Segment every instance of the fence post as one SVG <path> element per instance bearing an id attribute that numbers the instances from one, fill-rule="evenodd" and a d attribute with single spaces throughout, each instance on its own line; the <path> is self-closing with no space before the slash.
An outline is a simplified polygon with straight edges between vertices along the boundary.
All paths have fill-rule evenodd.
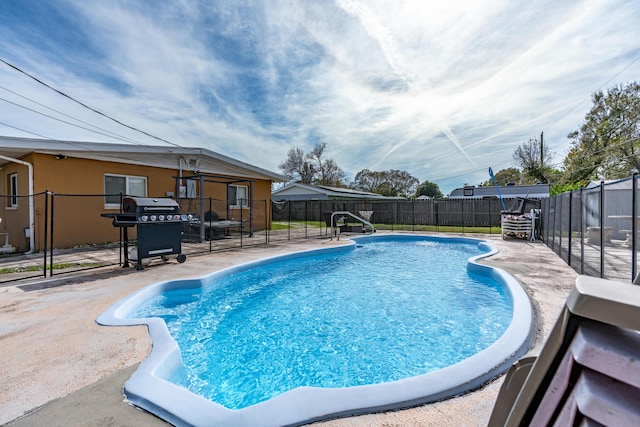
<path id="1" fill-rule="evenodd" d="M 209 250 L 210 254 L 212 252 L 212 248 L 213 230 L 211 226 L 208 227 L 209 237 Z M 213 213 L 212 201 L 212 197 L 209 197 L 209 212 Z M 203 223 L 203 225 L 206 219 L 204 213 L 201 213 L 201 223 Z M 210 223 L 213 219 L 211 214 L 210 213 L 209 221 Z M 240 236 L 242 240 L 242 226 L 241 228 Z M 240 219 L 242 224 L 242 213 Z M 225 233 L 226 235 L 226 230 Z"/>
<path id="2" fill-rule="evenodd" d="M 539 220 L 539 228 L 540 232 L 539 237 L 546 245 L 547 240 L 545 234 L 546 229 L 545 222 L 547 217 L 548 207 L 547 209 L 548 203 L 548 198 L 541 200 Z"/>
<path id="3" fill-rule="evenodd" d="M 291 240 L 291 207 L 292 201 L 290 200 L 287 201 L 288 213 L 288 225 L 287 230 L 288 236 L 288 240 Z"/>
<path id="4" fill-rule="evenodd" d="M 250 225 L 249 226 L 250 228 L 249 237 L 253 237 L 253 215 L 254 201 L 252 196 L 249 202 L 248 200 L 249 206 L 249 213 L 250 217 L 249 221 Z M 240 205 L 240 220 L 241 224 L 240 231 L 240 248 L 243 248 L 243 237 L 244 231 L 243 220 L 242 207 L 243 205 L 241 200 Z M 212 237 L 210 235 L 210 240 Z M 211 239 L 210 244 L 211 246 Z"/>
<path id="5" fill-rule="evenodd" d="M 204 175 L 200 175 L 199 180 L 200 191 L 199 198 L 199 208 L 200 210 L 199 215 L 200 221 L 199 234 L 200 232 L 199 243 L 201 243 L 205 238 L 205 211 L 204 213 L 205 207 L 204 190 Z M 230 212 L 229 203 L 227 200 L 227 214 L 226 216 L 228 220 L 231 217 Z M 228 183 L 227 188 L 228 190 Z"/>
<path id="6" fill-rule="evenodd" d="M 600 232 L 600 278 L 604 278 L 604 181 L 601 181 L 600 188 L 599 218 Z"/>
<path id="7" fill-rule="evenodd" d="M 637 179 L 638 172 L 634 171 L 632 175 L 632 218 L 631 233 L 632 265 L 632 278 L 631 276 L 632 283 L 637 284 L 636 280 L 637 248 L 636 244 L 637 230 L 637 214 L 638 216 L 637 207 Z"/>
<path id="8" fill-rule="evenodd" d="M 551 199 L 553 203 L 553 214 L 554 212 L 552 224 L 553 223 L 554 224 L 550 227 L 551 235 L 551 248 L 555 253 L 555 248 L 556 226 L 556 201 L 558 196 L 556 195 Z M 551 204 L 550 202 L 550 206 L 551 208 Z"/>
<path id="9" fill-rule="evenodd" d="M 568 233 L 568 265 L 571 266 L 572 248 L 572 214 L 573 196 L 573 192 L 569 192 L 569 210 Z"/>
<path id="10" fill-rule="evenodd" d="M 305 232 L 305 239 L 308 238 L 308 201 L 305 200 L 304 203 L 304 214 Z"/>
<path id="11" fill-rule="evenodd" d="M 264 212 L 265 224 L 264 223 L 265 229 L 265 244 L 269 246 L 269 239 L 272 226 L 273 218 L 273 203 L 270 199 L 268 200 L 265 199 L 265 205 L 264 203 L 265 208 Z"/>
<path id="12" fill-rule="evenodd" d="M 50 227 L 50 242 L 49 246 L 50 252 L 50 277 L 54 276 L 53 275 L 53 259 L 54 237 L 54 218 L 55 214 L 54 203 L 54 198 L 55 194 L 51 191 L 51 204 Z"/>
<path id="13" fill-rule="evenodd" d="M 559 207 L 558 209 L 560 222 L 559 227 L 559 235 L 558 250 L 558 254 L 562 259 L 562 247 L 563 219 L 563 199 L 562 194 L 561 194 L 557 196 L 559 199 Z"/>
<path id="14" fill-rule="evenodd" d="M 472 222 L 471 226 L 474 227 L 478 226 L 477 225 L 477 217 L 476 219 L 478 209 L 477 208 L 477 201 L 473 200 L 475 201 L 472 201 Z"/>
<path id="15" fill-rule="evenodd" d="M 415 200 L 413 200 L 411 201 L 412 211 L 412 232 L 415 232 Z"/>
<path id="16" fill-rule="evenodd" d="M 251 239 L 254 235 L 254 220 L 255 220 L 253 211 L 254 207 L 254 192 L 253 179 L 249 183 L 249 200 L 251 201 L 249 205 L 249 228 L 250 226 L 249 236 Z M 240 209 L 241 213 L 241 221 L 242 219 L 242 204 Z M 241 240 L 241 246 L 242 244 L 242 238 Z M 242 236 L 242 229 L 241 234 Z"/>
<path id="17" fill-rule="evenodd" d="M 584 193 L 583 188 L 580 188 L 580 222 L 581 256 L 581 261 L 580 274 L 584 274 L 584 243 L 585 221 L 584 216 L 585 208 L 584 197 Z"/>
<path id="18" fill-rule="evenodd" d="M 45 196 L 44 219 L 44 230 L 43 242 L 44 247 L 43 249 L 44 259 L 43 268 L 44 276 L 46 279 L 47 271 L 47 250 L 48 228 L 48 222 L 49 220 L 48 215 L 49 215 L 48 211 L 48 207 L 49 191 L 45 190 Z"/>
<path id="19" fill-rule="evenodd" d="M 397 208 L 398 202 L 394 200 L 393 205 L 392 226 L 392 231 L 395 231 L 395 228 L 394 228 L 397 222 Z"/>

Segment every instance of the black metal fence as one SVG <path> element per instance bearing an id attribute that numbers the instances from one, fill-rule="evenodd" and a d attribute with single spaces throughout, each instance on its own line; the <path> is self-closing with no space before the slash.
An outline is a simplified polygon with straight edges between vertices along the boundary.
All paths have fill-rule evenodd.
<path id="1" fill-rule="evenodd" d="M 330 237 L 330 229 L 327 225 L 327 214 L 337 211 L 349 211 L 374 223 L 377 229 L 407 231 L 500 233 L 500 214 L 502 207 L 498 199 L 419 201 L 307 201 L 273 202 L 264 200 L 245 203 L 242 209 L 228 205 L 226 200 L 208 199 L 179 199 L 181 213 L 189 214 L 195 219 L 228 221 L 230 225 L 202 238 L 197 225 L 188 221 L 183 224 L 182 252 L 187 256 L 275 243 L 288 240 Z M 46 192 L 29 197 L 22 196 L 18 199 L 0 196 L 4 206 L 16 206 L 0 215 L 0 239 L 9 239 L 4 252 L 0 252 L 0 283 L 39 277 L 46 277 L 101 267 L 124 265 L 128 254 L 124 254 L 123 229 L 109 225 L 110 218 L 100 218 L 100 213 L 105 213 L 105 194 L 57 194 Z M 33 230 L 29 226 L 29 211 L 33 212 Z M 135 231 L 130 236 L 131 247 L 135 246 Z M 2 240 L 0 248 L 6 245 Z"/>
<path id="2" fill-rule="evenodd" d="M 462 233 L 467 229 L 482 227 L 488 233 L 500 233 L 501 205 L 499 199 L 486 199 L 452 200 L 438 200 L 416 201 L 411 200 L 379 201 L 358 200 L 340 201 L 331 200 L 319 201 L 294 201 L 272 202 L 273 222 L 285 224 L 289 229 L 302 225 L 307 228 L 327 225 L 326 213 L 340 211 L 349 211 L 375 224 L 376 228 L 388 230 L 421 231 L 428 229 L 432 231 L 450 231 L 443 228 L 450 227 L 458 227 Z"/>
<path id="3" fill-rule="evenodd" d="M 632 177 L 614 182 L 602 183 L 595 187 L 561 194 L 542 200 L 543 241 L 569 265 L 576 271 L 581 274 L 628 282 L 633 281 L 638 275 L 637 262 L 638 248 L 638 175 L 634 173 Z"/>
<path id="4" fill-rule="evenodd" d="M 230 227 L 203 240 L 187 223 L 183 233 L 183 252 L 186 256 L 308 238 L 328 238 L 327 214 L 338 211 L 348 211 L 369 220 L 377 229 L 407 231 L 501 233 L 500 225 L 502 206 L 498 199 L 408 201 L 404 200 L 380 201 L 363 200 L 353 201 L 292 201 L 286 202 L 254 201 L 239 209 L 228 206 L 227 201 L 211 199 L 181 199 L 181 212 L 190 213 L 196 218 L 205 218 L 213 213 L 221 220 L 240 221 L 242 227 Z M 0 283 L 37 277 L 43 277 L 112 265 L 123 265 L 122 230 L 106 225 L 108 220 L 92 212 L 104 211 L 104 195 L 56 194 L 45 192 L 30 197 L 0 195 L 4 210 L 0 210 Z M 542 200 L 542 241 L 580 274 L 630 282 L 638 276 L 639 205 L 638 174 L 626 179 L 555 196 Z M 504 200 L 508 210 L 515 200 Z"/>
<path id="5" fill-rule="evenodd" d="M 5 208 L 0 211 L 0 283 L 4 283 L 118 265 L 125 266 L 130 254 L 124 252 L 123 229 L 110 224 L 111 219 L 100 217 L 101 213 L 114 212 L 105 209 L 105 194 L 58 194 L 44 192 L 31 196 L 0 196 L 0 202 Z M 267 220 L 269 216 L 270 202 L 264 200 L 245 203 L 242 209 L 232 209 L 223 201 L 212 199 L 196 200 L 182 199 L 180 203 L 182 212 L 189 212 L 194 220 L 183 222 L 182 253 L 188 256 L 267 244 L 270 224 Z M 215 233 L 209 233 L 203 240 L 194 223 L 205 218 L 210 219 L 215 212 L 218 226 Z M 131 248 L 135 247 L 135 227 L 129 233 Z M 123 195 L 117 195 L 122 200 Z"/>

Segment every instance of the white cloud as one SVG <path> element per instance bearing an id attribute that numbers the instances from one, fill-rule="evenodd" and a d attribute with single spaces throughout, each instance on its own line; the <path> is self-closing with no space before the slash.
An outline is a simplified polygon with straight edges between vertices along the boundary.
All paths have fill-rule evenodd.
<path id="1" fill-rule="evenodd" d="M 328 144 L 328 153 L 352 176 L 361 169 L 404 169 L 420 179 L 436 181 L 445 192 L 461 184 L 485 182 L 488 168 L 509 167 L 515 147 L 545 131 L 545 139 L 560 162 L 569 145 L 565 134 L 578 127 L 590 105 L 589 96 L 603 85 L 624 83 L 637 77 L 640 60 L 616 77 L 638 55 L 640 7 L 635 0 L 533 1 L 523 4 L 497 0 L 432 2 L 344 0 L 294 3 L 279 1 L 260 3 L 173 1 L 151 6 L 141 3 L 67 1 L 51 4 L 69 19 L 66 33 L 55 32 L 56 21 L 49 22 L 46 46 L 34 35 L 47 19 L 27 14 L 18 27 L 0 19 L 0 48 L 3 58 L 94 107 L 129 124 L 181 145 L 205 147 L 275 171 L 292 145 L 306 150 L 323 138 Z M 123 128 L 80 107 L 5 67 L 0 68 L 3 86 L 42 103 L 144 143 L 156 144 L 160 142 Z M 110 141 L 106 137 L 35 115 L 1 101 L 2 122 L 53 138 Z M 1 134 L 25 135 L 14 129 L 0 126 Z M 0 89 L 0 96 L 17 102 L 16 97 Z M 36 1 L 26 0 L 16 7 L 28 7 Z"/>

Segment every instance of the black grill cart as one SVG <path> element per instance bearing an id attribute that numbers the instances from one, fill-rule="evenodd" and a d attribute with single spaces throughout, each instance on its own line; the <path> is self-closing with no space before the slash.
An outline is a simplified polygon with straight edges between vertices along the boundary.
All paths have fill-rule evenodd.
<path id="1" fill-rule="evenodd" d="M 177 254 L 177 260 L 180 264 L 186 260 L 186 256 L 181 253 L 181 232 L 183 219 L 178 204 L 174 199 L 166 198 L 124 197 L 122 204 L 122 213 L 102 214 L 102 216 L 112 218 L 112 226 L 123 228 L 123 232 L 125 247 L 125 267 L 128 267 L 128 237 L 127 228 L 132 227 L 137 227 L 137 270 L 143 270 L 142 259 L 159 256 L 166 260 L 168 255 Z"/>

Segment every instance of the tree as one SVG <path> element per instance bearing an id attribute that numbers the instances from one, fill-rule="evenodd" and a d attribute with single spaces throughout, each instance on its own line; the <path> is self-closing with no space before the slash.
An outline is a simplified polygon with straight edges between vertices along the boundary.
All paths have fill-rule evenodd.
<path id="1" fill-rule="evenodd" d="M 528 139 L 528 141 L 517 147 L 513 155 L 514 162 L 520 167 L 524 176 L 524 182 L 531 184 L 538 182 L 548 182 L 546 175 L 546 169 L 543 164 L 550 164 L 551 156 L 547 145 L 542 148 L 540 142 L 534 138 Z"/>
<path id="2" fill-rule="evenodd" d="M 357 173 L 351 186 L 352 189 L 371 192 L 387 196 L 412 197 L 415 193 L 419 180 L 408 173 L 408 172 L 396 170 L 382 171 L 371 171 L 366 168 Z"/>
<path id="3" fill-rule="evenodd" d="M 594 179 L 619 179 L 630 175 L 634 170 L 640 170 L 640 83 L 632 82 L 626 85 L 621 85 L 610 88 L 605 92 L 599 91 L 592 95 L 593 106 L 585 116 L 585 120 L 580 129 L 570 133 L 568 137 L 571 141 L 572 147 L 563 161 L 564 166 L 563 183 L 584 183 Z"/>
<path id="4" fill-rule="evenodd" d="M 364 169 L 359 172 L 355 176 L 354 180 L 350 186 L 350 188 L 363 191 L 372 192 L 376 192 L 384 182 L 384 173 L 371 171 L 367 169 Z"/>
<path id="5" fill-rule="evenodd" d="M 442 198 L 443 194 L 439 188 L 438 184 L 426 180 L 419 184 L 416 190 L 415 197 L 423 196 L 427 196 L 431 198 Z"/>
<path id="6" fill-rule="evenodd" d="M 315 183 L 326 185 L 337 186 L 343 186 L 345 178 L 346 177 L 344 172 L 337 164 L 334 159 L 328 159 L 323 162 L 321 173 L 321 179 Z"/>
<path id="7" fill-rule="evenodd" d="M 345 175 L 344 171 L 343 171 L 332 158 L 325 159 L 324 154 L 327 144 L 327 143 L 323 141 L 315 145 L 310 153 L 305 158 L 311 163 L 316 173 L 313 181 L 315 184 L 326 185 L 342 185 Z"/>
<path id="8" fill-rule="evenodd" d="M 344 185 L 345 173 L 332 158 L 325 158 L 324 153 L 326 146 L 326 142 L 322 142 L 315 145 L 310 153 L 305 154 L 303 150 L 297 147 L 292 148 L 288 151 L 286 159 L 278 167 L 290 181 L 298 181 L 307 184 L 316 184 L 323 185 L 340 186 Z"/>
<path id="9" fill-rule="evenodd" d="M 497 184 L 501 186 L 507 185 L 509 183 L 520 184 L 522 181 L 522 175 L 520 169 L 513 167 L 503 169 L 495 173 L 494 176 Z M 490 177 L 488 180 L 483 182 L 481 186 L 493 186 L 494 184 L 493 180 Z"/>
<path id="10" fill-rule="evenodd" d="M 304 151 L 297 147 L 293 147 L 288 151 L 286 160 L 278 166 L 279 168 L 290 181 L 296 180 L 307 184 L 311 184 L 315 173 L 312 163 L 306 161 Z"/>

